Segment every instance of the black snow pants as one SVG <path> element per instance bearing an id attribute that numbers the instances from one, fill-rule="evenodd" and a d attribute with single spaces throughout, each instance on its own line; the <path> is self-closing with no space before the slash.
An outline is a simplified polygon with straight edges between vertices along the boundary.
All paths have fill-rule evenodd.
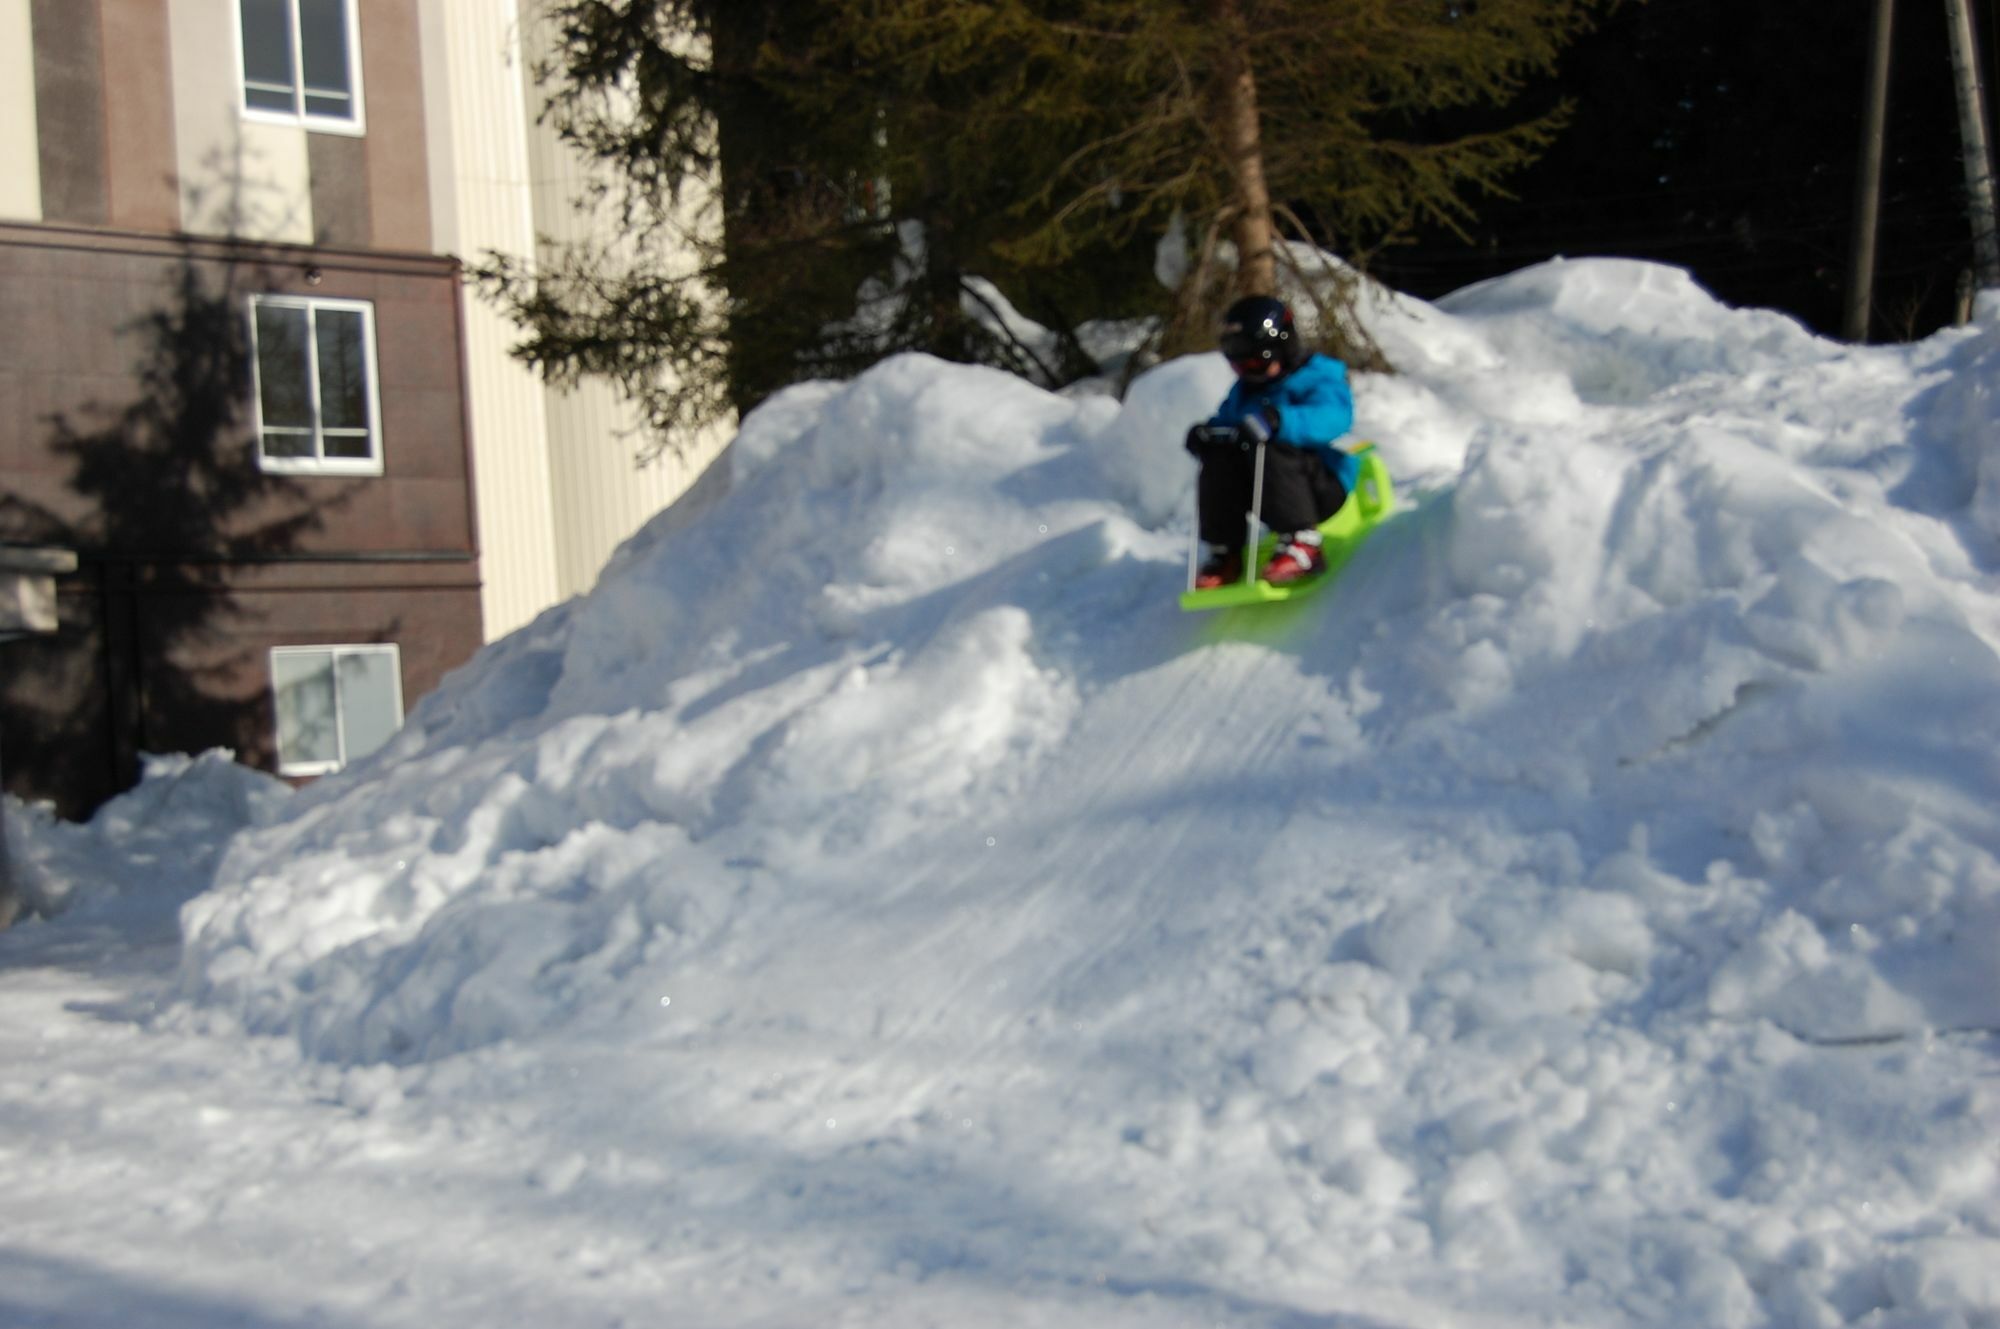
<path id="1" fill-rule="evenodd" d="M 1317 526 L 1338 511 L 1348 496 L 1338 477 L 1314 452 L 1274 442 L 1265 445 L 1261 517 L 1267 527 L 1283 534 Z M 1213 547 L 1240 549 L 1246 537 L 1246 516 L 1252 504 L 1257 453 L 1228 448 L 1210 451 L 1201 462 L 1197 491 L 1200 538 Z"/>

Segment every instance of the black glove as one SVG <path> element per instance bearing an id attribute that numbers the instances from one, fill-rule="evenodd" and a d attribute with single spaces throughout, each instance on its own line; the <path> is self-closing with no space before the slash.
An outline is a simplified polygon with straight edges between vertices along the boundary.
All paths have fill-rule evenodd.
<path id="1" fill-rule="evenodd" d="M 1256 443 L 1236 427 L 1201 424 L 1193 427 L 1188 433 L 1185 444 L 1187 451 L 1199 460 L 1218 452 L 1236 450 L 1248 451 L 1254 449 Z"/>

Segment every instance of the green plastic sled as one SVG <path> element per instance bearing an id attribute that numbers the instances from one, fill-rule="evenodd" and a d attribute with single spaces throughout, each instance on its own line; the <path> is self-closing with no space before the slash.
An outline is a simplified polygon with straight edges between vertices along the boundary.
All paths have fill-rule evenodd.
<path id="1" fill-rule="evenodd" d="M 1320 527 L 1327 567 L 1322 574 L 1277 587 L 1254 576 L 1251 569 L 1260 569 L 1270 560 L 1276 545 L 1276 534 L 1267 534 L 1260 542 L 1254 559 L 1247 564 L 1244 580 L 1205 590 L 1188 589 L 1180 597 L 1181 609 L 1192 612 L 1271 603 L 1309 595 L 1330 582 L 1374 527 L 1387 518 L 1394 509 L 1393 483 L 1373 444 L 1364 442 L 1351 449 L 1361 462 L 1356 484 L 1346 503 Z"/>

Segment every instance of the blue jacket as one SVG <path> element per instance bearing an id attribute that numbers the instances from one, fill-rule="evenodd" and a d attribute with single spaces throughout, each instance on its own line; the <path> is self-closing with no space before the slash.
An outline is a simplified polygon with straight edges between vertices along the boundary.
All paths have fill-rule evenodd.
<path id="1" fill-rule="evenodd" d="M 1233 427 L 1265 406 L 1274 407 L 1278 418 L 1275 441 L 1315 451 L 1340 479 L 1344 488 L 1351 492 L 1358 476 L 1359 462 L 1354 455 L 1335 446 L 1336 441 L 1351 431 L 1354 416 L 1352 395 L 1344 363 L 1315 352 L 1296 369 L 1271 383 L 1246 387 L 1242 382 L 1231 388 L 1209 424 Z"/>

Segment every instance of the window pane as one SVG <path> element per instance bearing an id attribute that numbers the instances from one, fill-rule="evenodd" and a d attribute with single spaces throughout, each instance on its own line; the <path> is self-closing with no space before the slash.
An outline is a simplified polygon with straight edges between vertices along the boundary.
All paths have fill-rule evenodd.
<path id="1" fill-rule="evenodd" d="M 372 460 L 375 456 L 372 435 L 364 431 L 328 432 L 322 439 L 322 451 L 326 458 L 363 461 Z"/>
<path id="2" fill-rule="evenodd" d="M 295 462 L 379 463 L 382 451 L 376 432 L 377 364 L 372 339 L 372 305 L 284 296 L 253 296 L 252 312 L 257 344 L 258 390 L 264 458 Z"/>
<path id="3" fill-rule="evenodd" d="M 240 0 L 246 106 L 251 108 L 296 113 L 289 0 Z"/>
<path id="4" fill-rule="evenodd" d="M 314 423 L 310 398 L 307 355 L 307 311 L 303 308 L 258 302 L 255 308 L 259 397 L 264 425 L 310 429 Z"/>
<path id="5" fill-rule="evenodd" d="M 267 430 L 263 435 L 263 453 L 267 458 L 312 460 L 315 455 L 310 431 L 294 430 Z"/>
<path id="6" fill-rule="evenodd" d="M 309 91 L 304 98 L 305 115 L 328 119 L 352 120 L 356 118 L 350 100 L 346 95 L 336 96 Z"/>
<path id="7" fill-rule="evenodd" d="M 307 114 L 353 119 L 352 90 L 347 39 L 346 0 L 299 0 L 301 58 L 304 66 L 305 108 Z"/>
<path id="8" fill-rule="evenodd" d="M 335 677 L 331 652 L 274 652 L 271 662 L 275 702 L 280 767 L 338 763 L 339 753 L 336 731 Z"/>
<path id="9" fill-rule="evenodd" d="M 245 85 L 245 106 L 250 109 L 296 114 L 293 91 L 289 88 L 276 88 L 266 85 Z"/>
<path id="10" fill-rule="evenodd" d="M 381 747 L 401 725 L 398 682 L 399 659 L 393 650 L 342 653 L 337 656 L 345 761 L 354 762 Z"/>
<path id="11" fill-rule="evenodd" d="M 321 423 L 328 428 L 350 429 L 368 426 L 366 345 L 363 315 L 359 310 L 319 308 L 315 317 L 320 393 Z"/>

